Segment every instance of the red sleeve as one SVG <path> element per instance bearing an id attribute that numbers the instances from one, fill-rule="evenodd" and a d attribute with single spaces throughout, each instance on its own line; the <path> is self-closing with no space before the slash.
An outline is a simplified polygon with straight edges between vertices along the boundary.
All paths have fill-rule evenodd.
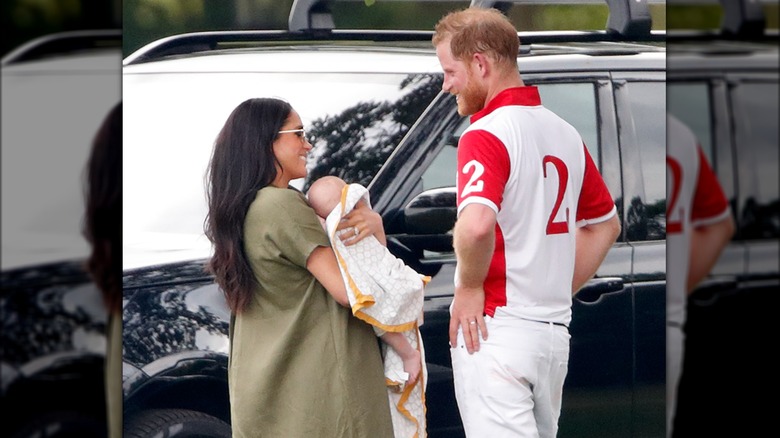
<path id="1" fill-rule="evenodd" d="M 587 147 L 583 144 L 585 159 L 585 168 L 582 187 L 579 198 L 576 221 L 596 219 L 609 214 L 615 206 L 612 196 L 609 191 L 599 172 L 588 151 Z"/>
<path id="2" fill-rule="evenodd" d="M 691 217 L 692 221 L 704 220 L 721 215 L 728 207 L 728 202 L 714 172 L 708 162 L 700 147 L 698 148 L 699 169 L 695 192 L 692 206 Z"/>
<path id="3" fill-rule="evenodd" d="M 509 177 L 510 169 L 510 163 L 509 156 L 503 143 L 495 136 L 484 130 L 472 130 L 463 135 L 459 141 L 457 158 L 458 166 L 457 184 L 458 188 L 458 207 L 466 200 L 474 198 L 487 200 L 493 203 L 499 210 L 503 197 L 504 189 Z"/>

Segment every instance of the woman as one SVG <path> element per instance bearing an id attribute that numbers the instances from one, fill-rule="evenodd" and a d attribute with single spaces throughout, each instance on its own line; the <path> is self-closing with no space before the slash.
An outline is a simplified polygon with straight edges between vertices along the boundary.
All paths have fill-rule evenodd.
<path id="1" fill-rule="evenodd" d="M 310 148 L 299 115 L 282 99 L 248 99 L 233 110 L 217 138 L 207 178 L 209 211 L 205 231 L 215 248 L 209 265 L 225 295 L 233 316 L 230 327 L 229 386 L 233 437 L 392 437 L 392 428 L 379 348 L 371 326 L 351 316 L 345 289 L 335 256 L 319 220 L 301 193 L 288 185 L 291 180 L 307 176 L 306 156 Z M 360 209 L 341 226 L 356 228 L 357 240 L 372 235 L 384 237 L 380 216 L 367 209 Z"/>

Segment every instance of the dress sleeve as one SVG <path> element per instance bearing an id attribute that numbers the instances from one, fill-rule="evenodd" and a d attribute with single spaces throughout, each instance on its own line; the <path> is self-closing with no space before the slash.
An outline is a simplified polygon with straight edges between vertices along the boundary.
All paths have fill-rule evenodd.
<path id="1" fill-rule="evenodd" d="M 320 246 L 330 246 L 327 235 L 314 211 L 308 204 L 302 194 L 292 189 L 275 191 L 268 204 L 269 210 L 263 215 L 267 221 L 265 228 L 266 239 L 272 243 L 278 251 L 278 255 L 301 267 L 305 267 L 308 259 L 313 250 Z"/>

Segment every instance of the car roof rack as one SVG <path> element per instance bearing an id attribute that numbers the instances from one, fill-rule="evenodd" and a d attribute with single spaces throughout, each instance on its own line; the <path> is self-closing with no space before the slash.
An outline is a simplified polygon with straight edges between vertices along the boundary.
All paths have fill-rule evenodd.
<path id="1" fill-rule="evenodd" d="M 722 13 L 720 27 L 716 32 L 696 30 L 675 30 L 667 32 L 669 37 L 704 38 L 711 38 L 715 36 L 726 38 L 760 38 L 764 37 L 777 38 L 777 32 L 767 32 L 765 15 L 763 9 L 763 4 L 777 3 L 777 0 L 668 0 L 668 6 L 695 6 L 720 5 Z"/>
<path id="2" fill-rule="evenodd" d="M 258 47 L 281 43 L 293 45 L 324 42 L 361 42 L 399 44 L 420 43 L 429 49 L 433 30 L 383 30 L 333 29 L 330 8 L 331 0 L 294 0 L 289 17 L 289 30 L 204 31 L 174 35 L 151 42 L 127 56 L 123 61 L 124 66 L 157 60 L 173 56 L 226 49 Z M 559 0 L 556 4 L 620 4 L 624 6 L 610 6 L 610 17 L 624 17 L 623 19 L 611 18 L 612 26 L 623 30 L 581 31 L 541 31 L 517 32 L 523 44 L 589 42 L 665 42 L 665 31 L 650 31 L 650 23 L 641 17 L 649 16 L 646 7 L 648 2 L 663 4 L 666 0 Z M 552 4 L 552 1 L 534 0 L 515 0 L 511 2 L 501 1 L 497 2 L 472 0 L 471 7 L 494 7 L 505 12 L 509 3 L 525 3 Z M 439 2 L 448 0 L 417 0 Z"/>
<path id="3" fill-rule="evenodd" d="M 106 29 L 104 30 L 87 30 L 60 32 L 39 37 L 25 43 L 5 55 L 0 62 L 2 66 L 37 60 L 57 55 L 79 51 L 106 48 L 122 48 L 122 32 L 118 29 Z"/>
<path id="4" fill-rule="evenodd" d="M 558 4 L 602 4 L 606 3 L 609 8 L 609 17 L 605 27 L 607 31 L 630 37 L 649 34 L 651 30 L 651 17 L 649 12 L 648 3 L 664 4 L 667 0 L 518 0 L 472 0 L 469 6 L 474 7 L 496 8 L 506 14 L 512 4 L 520 3 L 545 5 Z M 288 20 L 288 27 L 290 31 L 316 31 L 331 30 L 335 28 L 330 8 L 331 0 L 294 0 Z M 442 0 L 416 0 L 420 1 L 434 1 L 441 4 Z M 340 0 L 344 1 L 359 1 L 357 0 Z"/>

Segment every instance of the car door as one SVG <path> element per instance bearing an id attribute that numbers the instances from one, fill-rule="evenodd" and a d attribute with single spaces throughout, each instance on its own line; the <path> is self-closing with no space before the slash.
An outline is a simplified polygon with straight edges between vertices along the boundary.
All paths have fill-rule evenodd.
<path id="1" fill-rule="evenodd" d="M 631 415 L 634 435 L 662 436 L 664 432 L 665 404 L 665 353 L 666 271 L 666 108 L 665 72 L 661 71 L 638 71 L 632 72 L 613 73 L 615 88 L 615 100 L 622 165 L 624 196 L 623 208 L 625 241 L 631 247 L 634 329 L 633 408 Z"/>
<path id="2" fill-rule="evenodd" d="M 452 96 L 440 95 L 391 157 L 372 183 L 371 188 L 375 206 L 384 216 L 389 247 L 415 269 L 433 277 L 426 289 L 426 320 L 421 328 L 426 344 L 426 356 L 431 377 L 427 394 L 429 417 L 432 424 L 443 421 L 457 424 L 457 409 L 455 405 L 447 334 L 449 305 L 452 299 L 455 258 L 452 249 L 451 230 L 455 217 L 455 190 L 456 148 L 459 135 L 468 125 L 468 119 L 457 116 Z M 561 436 L 629 436 L 631 432 L 634 367 L 634 305 L 631 262 L 632 246 L 622 238 L 609 253 L 596 278 L 574 299 L 573 310 L 571 354 L 561 418 Z M 524 75 L 525 83 L 538 85 L 544 104 L 572 123 L 581 133 L 618 204 L 622 204 L 621 168 L 613 85 L 607 73 L 556 74 Z M 659 424 L 663 426 L 663 410 Z M 662 326 L 660 336 L 663 343 Z"/>

